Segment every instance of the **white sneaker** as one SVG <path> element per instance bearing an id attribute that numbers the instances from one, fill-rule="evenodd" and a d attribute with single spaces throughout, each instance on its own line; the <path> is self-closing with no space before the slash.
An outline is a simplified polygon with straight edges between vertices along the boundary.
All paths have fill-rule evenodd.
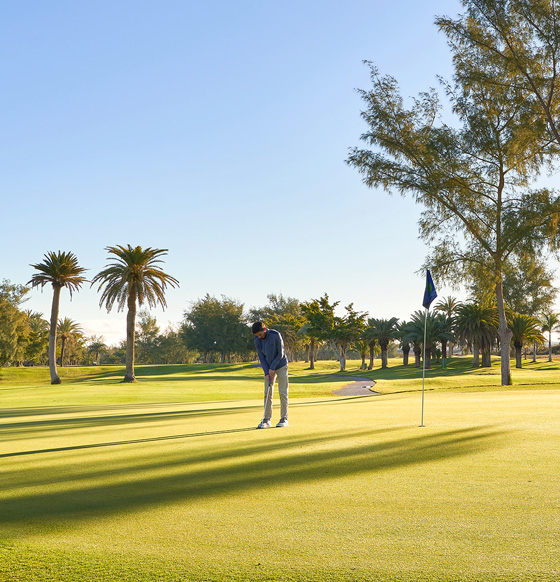
<path id="1" fill-rule="evenodd" d="M 264 419 L 263 419 L 257 427 L 257 429 L 271 428 L 271 424 L 270 420 Z"/>
<path id="2" fill-rule="evenodd" d="M 277 427 L 285 427 L 289 426 L 288 419 L 284 417 L 283 418 L 282 417 L 276 426 Z"/>

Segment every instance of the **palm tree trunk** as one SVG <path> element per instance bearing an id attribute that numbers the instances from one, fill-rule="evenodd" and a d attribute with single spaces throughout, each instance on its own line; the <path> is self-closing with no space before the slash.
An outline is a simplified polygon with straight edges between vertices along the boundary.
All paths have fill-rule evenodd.
<path id="1" fill-rule="evenodd" d="M 309 356 L 310 365 L 309 369 L 313 370 L 315 367 L 315 338 L 311 337 L 310 339 Z"/>
<path id="2" fill-rule="evenodd" d="M 382 343 L 384 344 L 380 344 L 381 350 L 381 367 L 383 368 L 387 368 L 388 366 L 388 343 Z"/>
<path id="3" fill-rule="evenodd" d="M 516 366 L 516 368 L 522 368 L 522 346 L 520 345 L 515 345 Z"/>
<path id="4" fill-rule="evenodd" d="M 65 341 L 66 341 L 64 337 L 61 337 L 61 345 L 60 362 L 60 366 L 63 367 L 63 360 L 65 345 Z"/>
<path id="5" fill-rule="evenodd" d="M 374 365 L 375 351 L 375 341 L 373 341 L 369 343 L 370 361 L 368 368 L 368 370 L 372 370 Z"/>
<path id="6" fill-rule="evenodd" d="M 134 367 L 135 349 L 135 328 L 136 306 L 136 294 L 133 288 L 129 293 L 128 300 L 127 327 L 126 363 L 126 370 L 124 380 L 124 382 L 131 382 L 135 381 Z"/>
<path id="7" fill-rule="evenodd" d="M 59 309 L 59 303 L 60 299 L 61 287 L 53 284 L 53 298 L 51 312 L 49 336 L 49 367 L 51 379 L 51 384 L 60 384 L 61 381 L 57 373 L 56 362 L 56 349 L 57 329 Z"/>
<path id="8" fill-rule="evenodd" d="M 473 354 L 473 368 L 478 368 L 480 364 L 480 350 L 478 344 L 474 343 L 473 344 L 472 348 Z"/>
<path id="9" fill-rule="evenodd" d="M 533 344 L 533 363 L 536 363 L 536 359 L 537 345 L 535 341 Z"/>
<path id="10" fill-rule="evenodd" d="M 551 331 L 549 331 L 549 362 L 552 362 L 552 353 L 551 336 Z"/>
<path id="11" fill-rule="evenodd" d="M 382 349 L 381 352 L 381 367 L 383 368 L 387 368 L 388 366 L 388 354 L 387 349 Z"/>
<path id="12" fill-rule="evenodd" d="M 427 369 L 431 368 L 431 358 L 432 348 L 431 344 L 429 347 L 427 344 L 425 351 L 425 368 Z"/>
<path id="13" fill-rule="evenodd" d="M 481 342 L 481 351 L 482 367 L 491 367 L 491 347 L 487 341 L 484 338 Z"/>
<path id="14" fill-rule="evenodd" d="M 420 347 L 415 347 L 413 350 L 415 357 L 415 367 L 420 368 L 421 366 L 421 353 L 422 351 Z"/>
<path id="15" fill-rule="evenodd" d="M 409 356 L 410 346 L 405 346 L 407 347 L 403 347 L 403 365 L 406 366 L 408 365 L 409 361 Z"/>

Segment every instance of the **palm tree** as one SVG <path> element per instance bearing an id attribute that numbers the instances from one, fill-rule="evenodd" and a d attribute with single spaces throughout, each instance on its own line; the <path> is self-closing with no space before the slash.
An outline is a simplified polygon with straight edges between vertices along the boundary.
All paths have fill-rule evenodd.
<path id="1" fill-rule="evenodd" d="M 375 328 L 372 323 L 372 319 L 368 319 L 366 327 L 363 333 L 363 338 L 367 340 L 368 342 L 370 361 L 368 367 L 368 371 L 373 369 L 375 354 L 375 345 L 377 340 L 377 336 L 375 334 Z"/>
<path id="2" fill-rule="evenodd" d="M 445 316 L 448 326 L 448 331 L 452 331 L 454 317 L 460 304 L 460 302 L 454 297 L 449 296 L 445 299 L 441 299 L 434 307 L 434 311 L 442 314 Z M 442 355 L 444 362 L 447 358 L 447 341 L 442 341 Z M 453 345 L 450 341 L 450 358 L 452 357 Z"/>
<path id="3" fill-rule="evenodd" d="M 375 329 L 372 335 L 377 341 L 381 349 L 381 354 L 382 368 L 387 368 L 387 359 L 388 345 L 393 339 L 397 339 L 397 331 L 398 317 L 393 317 L 389 319 L 378 319 L 372 318 L 368 320 L 368 326 L 375 328 Z"/>
<path id="4" fill-rule="evenodd" d="M 95 357 L 94 362 L 98 364 L 100 363 L 100 353 L 107 351 L 107 346 L 105 340 L 103 336 L 98 336 L 94 335 L 89 338 L 89 342 L 87 347 L 88 351 L 92 353 Z"/>
<path id="5" fill-rule="evenodd" d="M 400 345 L 402 350 L 403 356 L 403 365 L 408 366 L 409 354 L 411 348 L 410 344 L 411 342 L 409 338 L 408 339 L 407 329 L 409 322 L 404 321 L 397 323 L 397 337 L 400 341 Z"/>
<path id="6" fill-rule="evenodd" d="M 51 384 L 60 384 L 61 381 L 57 373 L 56 360 L 57 328 L 61 288 L 68 287 L 71 297 L 73 291 L 78 290 L 86 279 L 81 275 L 87 270 L 79 266 L 76 256 L 70 252 L 66 253 L 60 251 L 47 253 L 43 262 L 32 265 L 39 273 L 34 274 L 28 283 L 33 287 L 43 287 L 49 283 L 53 286 L 53 298 L 51 312 L 49 336 L 49 365 L 51 380 Z"/>
<path id="7" fill-rule="evenodd" d="M 516 360 L 516 368 L 522 368 L 522 359 L 521 357 L 523 344 L 526 342 L 544 343 L 545 340 L 540 329 L 540 323 L 538 319 L 532 316 L 517 313 L 509 314 L 508 321 L 508 327 L 513 331 L 512 342 L 515 348 Z"/>
<path id="8" fill-rule="evenodd" d="M 413 344 L 414 352 L 416 356 L 416 366 L 419 367 L 419 347 L 425 344 L 424 348 L 425 356 L 425 368 L 431 368 L 431 353 L 436 343 L 450 340 L 454 336 L 448 331 L 446 321 L 444 315 L 426 312 L 417 311 L 412 314 L 411 319 L 402 333 L 405 341 Z"/>
<path id="9" fill-rule="evenodd" d="M 422 346 L 424 342 L 424 322 L 419 317 L 413 318 L 409 322 L 404 322 L 399 331 L 401 342 L 405 342 L 409 345 L 412 344 L 412 348 L 415 358 L 415 367 L 421 367 Z M 420 312 L 416 312 L 417 315 Z"/>
<path id="10" fill-rule="evenodd" d="M 127 305 L 126 373 L 123 381 L 132 383 L 135 379 L 134 368 L 135 324 L 137 304 L 141 306 L 146 302 L 151 308 L 159 304 L 164 308 L 168 305 L 165 300 L 165 290 L 168 284 L 173 287 L 178 286 L 178 281 L 160 269 L 157 265 L 163 262 L 158 257 L 167 254 L 167 249 L 159 249 L 135 247 L 118 245 L 114 247 L 106 247 L 107 252 L 117 258 L 96 275 L 92 281 L 92 285 L 99 282 L 98 292 L 103 288 L 99 306 L 105 305 L 109 313 L 116 301 L 119 312 Z"/>
<path id="11" fill-rule="evenodd" d="M 365 361 L 368 354 L 369 348 L 369 344 L 368 340 L 363 338 L 358 339 L 354 340 L 351 346 L 360 356 L 362 361 L 360 368 L 362 370 L 366 370 L 366 365 Z"/>
<path id="12" fill-rule="evenodd" d="M 59 321 L 57 328 L 58 336 L 61 341 L 60 362 L 60 366 L 63 367 L 63 360 L 66 341 L 70 339 L 76 339 L 83 336 L 83 331 L 81 326 L 70 318 L 65 318 Z"/>
<path id="13" fill-rule="evenodd" d="M 455 333 L 457 338 L 472 348 L 473 354 L 473 367 L 479 367 L 479 353 L 482 352 L 483 360 L 483 366 L 490 366 L 490 349 L 492 344 L 498 336 L 498 327 L 499 323 L 497 310 L 495 307 L 475 302 L 468 302 L 458 306 L 454 324 Z"/>
<path id="14" fill-rule="evenodd" d="M 560 315 L 553 313 L 546 313 L 542 315 L 541 322 L 542 326 L 541 328 L 543 332 L 548 332 L 549 362 L 552 362 L 552 343 L 551 336 L 552 332 L 557 330 L 560 322 Z"/>
<path id="15" fill-rule="evenodd" d="M 412 344 L 412 348 L 415 358 L 415 367 L 420 368 L 422 364 L 422 354 L 423 334 L 423 330 L 418 334 L 415 333 L 410 336 L 408 341 Z M 411 327 L 414 325 L 413 322 L 409 322 L 407 326 Z"/>

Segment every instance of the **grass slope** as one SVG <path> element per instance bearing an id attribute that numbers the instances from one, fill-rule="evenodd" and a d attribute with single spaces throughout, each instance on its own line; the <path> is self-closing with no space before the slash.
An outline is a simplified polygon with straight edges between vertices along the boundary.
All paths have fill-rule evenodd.
<path id="1" fill-rule="evenodd" d="M 560 442 L 560 369 L 546 362 L 515 376 L 535 384 L 497 390 L 495 374 L 479 373 L 460 366 L 437 375 L 431 370 L 425 412 L 425 428 L 419 428 L 421 379 L 402 367 L 369 373 L 385 393 L 379 396 L 340 398 L 330 392 L 344 383 L 331 363 L 312 374 L 301 365 L 292 366 L 294 384 L 301 398 L 292 398 L 289 429 L 253 430 L 262 412 L 262 381 L 256 367 L 214 366 L 198 369 L 153 367 L 141 369 L 141 380 L 132 387 L 120 383 L 115 370 L 74 371 L 74 378 L 61 386 L 45 385 L 44 379 L 30 376 L 18 383 L 17 370 L 3 371 L 0 389 L 2 401 L 0 435 L 0 580 L 42 581 L 217 581 L 272 580 L 315 581 L 551 581 L 560 579 L 560 487 L 557 476 Z M 353 367 L 348 375 L 363 376 Z"/>

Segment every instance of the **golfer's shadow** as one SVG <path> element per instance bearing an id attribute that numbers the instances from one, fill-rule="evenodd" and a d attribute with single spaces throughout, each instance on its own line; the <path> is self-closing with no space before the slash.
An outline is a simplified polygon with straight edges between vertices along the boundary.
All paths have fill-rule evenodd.
<path id="1" fill-rule="evenodd" d="M 121 441 L 117 441 L 102 443 L 98 443 L 34 450 L 0 454 L 0 458 L 14 457 L 39 454 L 80 450 L 134 444 L 184 439 L 208 436 L 247 432 L 257 430 L 255 426 L 248 428 L 243 428 L 201 432 L 195 433 L 165 436 Z"/>

